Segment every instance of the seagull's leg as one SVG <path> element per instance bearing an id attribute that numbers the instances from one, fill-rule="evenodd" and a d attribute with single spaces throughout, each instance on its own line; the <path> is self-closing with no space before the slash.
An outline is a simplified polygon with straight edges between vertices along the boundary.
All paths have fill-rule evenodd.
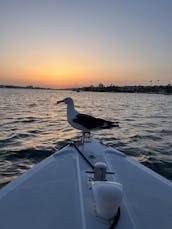
<path id="1" fill-rule="evenodd" d="M 89 140 L 90 139 L 91 133 L 89 132 L 87 132 L 88 136 Z"/>
<path id="2" fill-rule="evenodd" d="M 89 139 L 90 133 L 91 132 L 85 132 L 83 131 L 82 144 L 86 143 L 85 142 L 85 139 L 86 141 L 88 137 Z"/>
<path id="3" fill-rule="evenodd" d="M 89 132 L 85 132 L 85 137 L 88 141 L 90 138 L 90 132 L 88 131 Z"/>
<path id="4" fill-rule="evenodd" d="M 90 137 L 90 132 L 89 131 L 87 132 L 82 131 L 81 144 L 84 144 L 85 143 L 85 139 L 89 139 Z"/>
<path id="5" fill-rule="evenodd" d="M 85 136 L 85 132 L 83 130 L 81 140 L 81 144 L 84 144 Z"/>

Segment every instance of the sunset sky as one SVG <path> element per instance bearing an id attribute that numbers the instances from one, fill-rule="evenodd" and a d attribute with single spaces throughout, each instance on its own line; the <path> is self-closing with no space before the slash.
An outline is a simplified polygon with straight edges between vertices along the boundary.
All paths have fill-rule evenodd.
<path id="1" fill-rule="evenodd" d="M 151 80 L 156 84 L 165 84 L 172 83 L 172 0 L 0 0 L 0 84 L 29 85 L 54 87 L 58 88 L 74 86 L 95 85 L 102 83 L 106 85 L 110 84 L 121 85 L 131 85 L 138 84 L 149 85 Z"/>

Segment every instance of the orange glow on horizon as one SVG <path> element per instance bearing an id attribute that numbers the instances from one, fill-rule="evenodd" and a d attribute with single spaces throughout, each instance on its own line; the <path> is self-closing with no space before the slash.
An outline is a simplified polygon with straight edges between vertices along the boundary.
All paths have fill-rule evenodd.
<path id="1" fill-rule="evenodd" d="M 44 56 L 43 58 L 37 56 L 36 58 L 24 59 L 19 62 L 14 62 L 13 57 L 11 63 L 10 68 L 4 65 L 0 70 L 0 84 L 11 84 L 25 86 L 30 85 L 44 87 L 59 88 L 80 87 L 84 86 L 97 85 L 100 83 L 107 85 L 113 84 L 114 85 L 125 85 L 148 84 L 148 80 L 140 80 L 140 78 L 144 79 L 148 73 L 143 70 L 141 66 L 117 63 L 113 65 L 115 66 L 110 66 L 106 63 L 102 62 L 98 64 L 93 60 L 87 61 L 83 60 L 79 60 L 73 56 L 73 59 L 68 57 L 65 62 L 65 56 L 58 61 L 56 56 L 49 59 Z"/>

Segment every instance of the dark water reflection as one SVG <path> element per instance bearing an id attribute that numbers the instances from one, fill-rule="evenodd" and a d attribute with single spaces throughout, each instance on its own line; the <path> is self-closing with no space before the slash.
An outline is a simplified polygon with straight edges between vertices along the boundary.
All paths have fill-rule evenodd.
<path id="1" fill-rule="evenodd" d="M 62 104 L 58 106 L 55 105 L 56 101 L 68 96 L 72 97 L 75 101 L 76 106 L 79 111 L 110 120 L 118 120 L 120 123 L 120 129 L 105 130 L 93 133 L 96 138 L 101 139 L 104 143 L 114 147 L 122 151 L 171 180 L 172 180 L 172 96 L 163 95 L 143 94 L 105 93 L 81 92 L 79 93 L 66 91 L 30 90 L 18 89 L 0 89 L 0 182 L 1 186 L 17 177 L 19 175 L 27 170 L 40 161 L 53 153 L 62 146 L 68 138 L 78 139 L 81 133 L 76 130 L 72 129 L 66 121 L 66 106 Z"/>

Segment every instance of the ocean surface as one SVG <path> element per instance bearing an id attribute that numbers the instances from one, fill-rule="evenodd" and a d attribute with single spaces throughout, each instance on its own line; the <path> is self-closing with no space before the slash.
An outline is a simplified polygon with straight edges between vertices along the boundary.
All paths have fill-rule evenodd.
<path id="1" fill-rule="evenodd" d="M 13 180 L 36 164 L 50 155 L 60 148 L 65 144 L 67 139 L 77 140 L 81 136 L 80 132 L 72 128 L 66 121 L 66 105 L 62 104 L 56 105 L 56 101 L 70 96 L 74 99 L 76 107 L 80 112 L 87 113 L 102 118 L 113 121 L 119 121 L 120 127 L 109 130 L 105 130 L 94 132 L 93 136 L 101 140 L 106 144 L 111 146 L 123 152 L 169 179 L 172 180 L 172 95 L 150 94 L 109 93 L 89 92 L 81 92 L 46 90 L 20 89 L 8 89 L 2 88 L 0 91 L 0 187 Z"/>

